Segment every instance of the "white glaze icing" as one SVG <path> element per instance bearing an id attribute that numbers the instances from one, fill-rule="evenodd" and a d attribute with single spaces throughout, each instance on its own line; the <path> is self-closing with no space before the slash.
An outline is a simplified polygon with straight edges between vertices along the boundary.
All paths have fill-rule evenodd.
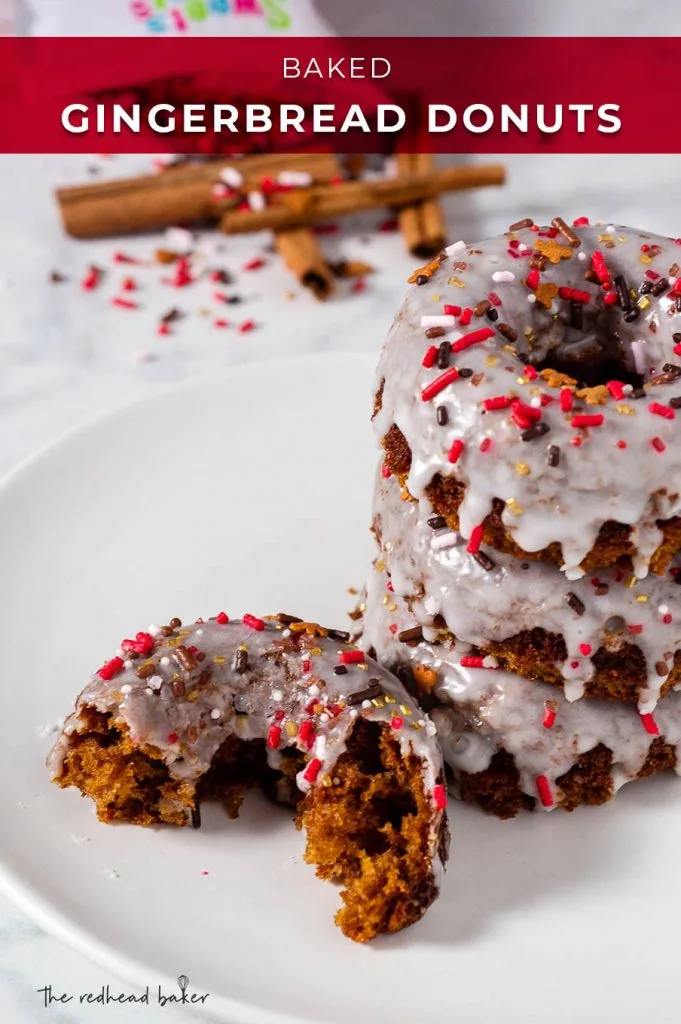
<path id="1" fill-rule="evenodd" d="M 310 758 L 295 780 L 303 793 L 313 784 L 326 784 L 359 717 L 391 728 L 403 754 L 414 753 L 420 760 L 424 790 L 431 793 L 442 777 L 442 757 L 427 718 L 396 677 L 369 658 L 342 666 L 348 671 L 335 673 L 345 654 L 362 654 L 332 631 L 329 637 L 288 630 L 274 620 L 266 617 L 262 630 L 253 629 L 240 620 L 222 623 L 213 619 L 174 629 L 171 636 L 139 634 L 135 641 L 146 645 L 144 655 L 128 661 L 108 679 L 95 672 L 81 692 L 47 761 L 53 778 L 59 778 L 74 734 L 88 729 L 85 711 L 90 708 L 112 715 L 112 723 L 125 729 L 141 748 L 153 748 L 162 756 L 171 777 L 195 786 L 208 769 L 217 750 L 232 734 L 243 740 L 270 739 L 267 751 L 270 766 L 277 768 L 283 747 L 294 746 Z M 434 860 L 443 824 L 443 813 L 434 798 L 430 848 Z M 152 676 L 139 678 L 138 667 L 151 662 L 158 682 L 150 687 Z M 375 691 L 371 699 L 356 700 L 369 686 Z M 318 770 L 313 779 L 305 775 L 313 761 Z M 187 814 L 187 808 L 178 802 L 178 809 Z M 241 666 L 235 660 L 247 655 Z"/>
<path id="2" fill-rule="evenodd" d="M 467 551 L 464 539 L 446 527 L 434 530 L 428 522 L 434 514 L 426 498 L 418 502 L 402 501 L 397 481 L 377 476 L 373 516 L 381 539 L 381 555 L 388 566 L 395 594 L 408 599 L 413 623 L 431 626 L 437 614 L 443 617 L 449 629 L 459 639 L 485 650 L 488 641 L 502 641 L 536 627 L 564 637 L 568 658 L 558 666 L 567 685 L 564 693 L 569 701 L 579 696 L 595 672 L 591 656 L 603 646 L 615 652 L 623 643 L 638 645 L 645 659 L 646 673 L 639 686 L 639 711 L 648 713 L 655 708 L 665 676 L 655 666 L 673 667 L 673 654 L 681 645 L 681 591 L 672 574 L 637 579 L 633 573 L 604 569 L 569 583 L 552 563 L 518 559 L 491 549 L 483 551 L 495 564 L 488 571 Z M 576 596 L 581 615 L 567 604 L 567 595 Z"/>
<path id="3" fill-rule="evenodd" d="M 506 503 L 501 518 L 512 539 L 525 551 L 536 552 L 555 542 L 561 543 L 565 571 L 575 579 L 604 522 L 611 520 L 634 527 L 637 547 L 636 572 L 643 576 L 662 535 L 655 521 L 681 514 L 681 416 L 669 409 L 666 417 L 650 412 L 653 402 L 668 407 L 669 398 L 681 395 L 681 383 L 649 384 L 666 363 L 675 362 L 673 333 L 681 328 L 670 271 L 681 258 L 681 247 L 673 240 L 625 227 L 575 227 L 581 248 L 571 250 L 560 235 L 555 239 L 527 228 L 457 250 L 446 257 L 426 284 L 412 287 L 393 325 L 382 352 L 376 383 L 385 382 L 375 425 L 380 438 L 396 423 L 411 448 L 413 458 L 406 486 L 419 499 L 435 474 L 453 475 L 467 487 L 458 513 L 464 538 L 487 517 L 495 497 Z M 575 396 L 572 412 L 561 411 L 558 388 L 526 376 L 523 362 L 496 328 L 503 322 L 519 333 L 514 347 L 533 361 L 561 358 L 564 363 L 579 353 L 599 353 L 605 333 L 629 372 L 640 368 L 647 391 L 643 398 L 609 398 L 605 405 L 590 405 Z M 628 299 L 640 312 L 635 322 L 625 322 L 620 305 L 605 305 L 602 284 L 584 280 L 584 270 L 591 267 L 594 253 L 602 253 L 610 279 L 623 275 L 630 289 L 638 289 L 647 273 L 671 280 L 663 294 Z M 421 393 L 443 370 L 422 365 L 426 349 L 443 341 L 454 342 L 483 327 L 492 329 L 495 336 L 451 355 L 450 365 L 474 370 L 474 376 L 449 383 L 434 399 L 422 401 Z M 548 247 L 559 263 L 549 262 L 539 275 L 540 284 L 587 292 L 590 301 L 581 304 L 585 330 L 571 326 L 570 300 L 556 296 L 547 310 L 525 283 L 536 244 Z M 451 325 L 433 342 L 426 338 L 421 318 L 443 313 L 446 304 L 472 309 L 492 292 L 499 304 L 497 321 L 473 317 L 470 326 Z M 525 442 L 511 408 L 485 411 L 485 399 L 513 396 L 537 411 L 550 432 Z M 573 415 L 603 415 L 603 425 L 575 429 Z M 465 446 L 454 466 L 449 460 L 450 446 L 459 439 Z M 547 446 L 560 448 L 559 466 L 547 465 Z M 449 422 L 441 427 L 435 419 L 437 406 L 445 406 Z M 556 242 L 571 256 L 566 260 L 556 256 Z M 531 352 L 526 333 L 535 331 Z M 486 453 L 479 451 L 482 442 L 492 443 Z"/>
<path id="4" fill-rule="evenodd" d="M 522 792 L 536 799 L 538 778 L 545 776 L 556 806 L 559 796 L 555 781 L 569 770 L 580 755 L 603 743 L 613 754 L 612 778 L 615 790 L 637 776 L 656 737 L 646 731 L 636 710 L 629 705 L 591 700 L 569 703 L 557 688 L 525 679 L 499 669 L 465 668 L 459 663 L 467 645 L 433 644 L 425 640 L 413 647 L 399 641 L 391 628 L 406 629 L 414 622 L 403 599 L 386 589 L 387 579 L 384 571 L 373 571 L 367 584 L 361 642 L 375 651 L 379 660 L 393 669 L 418 663 L 436 669 L 438 680 L 433 693 L 441 704 L 432 714 L 443 748 L 443 755 L 455 773 L 485 771 L 494 753 L 503 749 L 514 756 Z M 655 709 L 655 723 L 666 742 L 678 748 L 681 743 L 681 694 L 671 693 Z M 547 704 L 557 712 L 552 728 L 543 725 Z"/>

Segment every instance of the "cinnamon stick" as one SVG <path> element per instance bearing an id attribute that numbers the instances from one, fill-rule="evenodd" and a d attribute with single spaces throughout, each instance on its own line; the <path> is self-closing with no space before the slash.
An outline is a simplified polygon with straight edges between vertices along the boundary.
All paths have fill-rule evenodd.
<path id="1" fill-rule="evenodd" d="M 289 269 L 294 273 L 301 284 L 313 292 L 318 299 L 325 300 L 333 290 L 332 272 L 326 261 L 314 235 L 311 231 L 304 227 L 276 232 L 275 237 L 277 249 Z"/>
<path id="2" fill-rule="evenodd" d="M 264 176 L 274 178 L 283 171 L 291 170 L 308 172 L 316 184 L 327 182 L 339 176 L 341 168 L 332 154 L 262 154 L 235 159 L 210 161 L 199 164 L 186 164 L 154 174 L 113 181 L 59 189 L 56 193 L 65 230 L 74 237 L 90 238 L 160 229 L 176 224 L 218 219 L 229 205 L 228 201 L 214 198 L 213 190 L 223 170 L 231 169 L 242 175 L 244 193 L 258 188 Z"/>
<path id="3" fill-rule="evenodd" d="M 220 221 L 221 230 L 228 234 L 245 233 L 260 230 L 279 230 L 309 225 L 327 219 L 382 206 L 402 206 L 422 200 L 436 198 L 440 193 L 462 189 L 504 184 L 505 172 L 502 165 L 485 165 L 442 168 L 427 174 L 404 174 L 392 179 L 349 182 L 324 187 L 320 186 L 275 194 L 270 197 L 270 204 L 263 210 L 227 210 Z"/>
<path id="4" fill-rule="evenodd" d="M 420 258 L 428 258 L 434 256 L 443 248 L 446 238 L 446 228 L 444 215 L 440 203 L 435 199 L 427 199 L 423 201 L 402 207 L 398 212 L 398 223 L 407 248 L 411 254 Z M 427 174 L 432 172 L 434 163 L 432 155 L 425 153 L 417 154 L 399 154 L 397 158 L 398 169 L 403 173 Z"/>

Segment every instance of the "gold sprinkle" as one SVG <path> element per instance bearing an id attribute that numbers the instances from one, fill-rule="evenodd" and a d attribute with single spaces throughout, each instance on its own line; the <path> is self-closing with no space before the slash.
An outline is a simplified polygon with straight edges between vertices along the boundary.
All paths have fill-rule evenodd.
<path id="1" fill-rule="evenodd" d="M 448 279 L 448 284 L 452 285 L 458 288 L 464 288 L 465 284 L 460 278 L 456 277 L 452 277 Z"/>
<path id="2" fill-rule="evenodd" d="M 387 594 L 383 596 L 382 603 L 383 605 L 387 605 L 390 599 L 388 595 Z"/>
<path id="3" fill-rule="evenodd" d="M 509 510 L 513 515 L 518 516 L 523 515 L 523 510 L 515 498 L 510 498 L 506 500 L 506 505 Z"/>
<path id="4" fill-rule="evenodd" d="M 614 237 L 610 234 L 607 234 L 603 233 L 598 235 L 598 242 L 612 242 Z"/>
<path id="5" fill-rule="evenodd" d="M 198 698 L 199 694 L 197 689 L 191 691 L 187 694 L 185 699 L 189 702 L 195 702 Z"/>
<path id="6" fill-rule="evenodd" d="M 354 667 L 361 669 L 359 670 L 368 671 L 369 665 L 365 662 L 358 664 Z"/>
<path id="7" fill-rule="evenodd" d="M 372 703 L 374 707 L 378 709 L 383 708 L 384 704 L 382 699 L 380 698 L 375 698 L 370 702 Z"/>
<path id="8" fill-rule="evenodd" d="M 398 607 L 396 603 L 393 603 L 388 606 L 388 610 L 391 612 L 396 612 L 397 608 Z"/>
<path id="9" fill-rule="evenodd" d="M 520 462 L 516 462 L 515 467 L 516 472 L 520 475 L 530 475 L 530 468 L 528 464 Z"/>
<path id="10" fill-rule="evenodd" d="M 285 729 L 288 736 L 292 737 L 296 735 L 298 731 L 297 724 L 293 721 L 287 721 L 285 725 Z"/>
<path id="11" fill-rule="evenodd" d="M 636 410 L 630 406 L 625 403 L 619 403 L 615 406 L 617 414 L 628 416 L 636 415 Z"/>
<path id="12" fill-rule="evenodd" d="M 392 704 L 396 703 L 395 698 L 391 695 L 386 693 L 383 698 L 386 704 Z"/>
<path id="13" fill-rule="evenodd" d="M 496 356 L 490 354 L 486 356 L 485 361 L 485 365 L 491 367 L 496 366 L 499 361 Z"/>
<path id="14" fill-rule="evenodd" d="M 366 604 L 365 602 L 361 602 L 358 606 L 358 610 L 363 613 L 366 609 Z"/>
<path id="15" fill-rule="evenodd" d="M 375 563 L 377 571 L 382 571 L 385 569 L 385 565 L 384 561 L 380 560 L 379 560 Z"/>
<path id="16" fill-rule="evenodd" d="M 644 603 L 648 601 L 648 596 L 646 595 L 641 594 L 636 597 L 637 602 Z"/>
<path id="17" fill-rule="evenodd" d="M 178 636 L 181 637 L 188 636 L 193 632 L 189 629 L 184 628 L 186 629 L 180 629 L 178 632 Z"/>
<path id="18" fill-rule="evenodd" d="M 513 345 L 509 343 L 502 346 L 502 350 L 512 355 L 516 355 L 516 350 Z"/>
<path id="19" fill-rule="evenodd" d="M 621 243 L 625 243 L 627 240 L 626 236 L 620 236 L 617 236 L 617 241 Z"/>
<path id="20" fill-rule="evenodd" d="M 401 703 L 400 707 L 400 711 L 406 716 L 411 716 L 412 714 L 412 710 L 407 706 Z"/>
<path id="21" fill-rule="evenodd" d="M 419 731 L 422 727 L 422 726 L 419 722 L 415 721 L 416 722 L 410 723 L 410 724 L 413 729 Z"/>
<path id="22" fill-rule="evenodd" d="M 432 299 L 435 303 L 439 302 L 441 297 L 439 294 L 440 293 L 437 293 L 433 294 Z"/>
<path id="23" fill-rule="evenodd" d="M 173 648 L 178 646 L 181 642 L 179 637 L 172 638 L 168 638 L 166 641 L 166 645 Z"/>
<path id="24" fill-rule="evenodd" d="M 319 646 L 311 648 L 307 653 L 311 656 L 321 656 L 322 654 L 322 650 Z"/>
<path id="25" fill-rule="evenodd" d="M 636 586 L 637 582 L 637 577 L 634 575 L 632 575 L 629 580 L 627 584 L 628 589 L 632 589 Z"/>
<path id="26" fill-rule="evenodd" d="M 224 664 L 226 660 L 224 656 L 219 655 L 215 655 L 212 660 L 216 664 Z"/>
<path id="27" fill-rule="evenodd" d="M 331 777 L 327 775 L 326 775 L 322 778 L 321 783 L 321 785 L 327 788 L 332 786 L 333 784 Z"/>
<path id="28" fill-rule="evenodd" d="M 642 310 L 647 308 L 651 304 L 650 299 L 646 296 L 641 296 L 638 301 L 638 307 Z"/>
<path id="29" fill-rule="evenodd" d="M 652 258 L 647 255 L 648 254 L 642 254 L 639 256 L 639 260 L 643 265 L 648 265 L 652 263 Z"/>

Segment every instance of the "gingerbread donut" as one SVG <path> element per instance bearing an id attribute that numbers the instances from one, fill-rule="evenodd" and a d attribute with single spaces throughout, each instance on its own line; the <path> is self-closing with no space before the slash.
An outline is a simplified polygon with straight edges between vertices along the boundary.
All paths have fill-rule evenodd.
<path id="1" fill-rule="evenodd" d="M 54 781 L 63 787 L 74 786 L 94 800 L 100 820 L 142 824 L 200 825 L 200 803 L 220 799 L 234 818 L 247 788 L 258 783 L 278 799 L 297 805 L 297 824 L 307 831 L 306 860 L 316 865 L 317 875 L 343 883 L 343 906 L 335 919 L 345 934 L 360 942 L 418 921 L 437 894 L 448 845 L 442 758 L 431 723 L 397 679 L 348 642 L 347 634 L 285 616 L 257 618 L 249 614 L 234 622 L 223 613 L 185 628 L 176 618 L 165 628 L 154 627 L 122 642 L 120 651 L 89 679 L 47 760 Z"/>
<path id="2" fill-rule="evenodd" d="M 637 702 L 642 715 L 653 712 L 658 700 L 681 681 L 681 617 L 678 613 L 678 564 L 662 577 L 652 576 L 640 581 L 630 570 L 605 569 L 571 582 L 552 563 L 519 559 L 502 552 L 470 554 L 461 535 L 451 530 L 442 516 L 436 516 L 425 498 L 421 502 L 403 501 L 396 480 L 378 478 L 374 501 L 374 530 L 396 595 L 404 599 L 412 618 L 411 628 L 433 640 L 451 637 L 475 648 L 473 654 L 492 655 L 501 666 L 528 678 L 561 685 L 569 702 L 583 696 Z"/>
<path id="3" fill-rule="evenodd" d="M 361 643 L 414 687 L 432 707 L 431 714 L 460 798 L 504 819 L 513 816 L 523 809 L 573 809 L 581 803 L 595 805 L 608 801 L 625 783 L 670 769 L 679 772 L 681 764 L 681 693 L 670 693 L 645 721 L 629 704 L 584 699 L 570 703 L 557 687 L 530 681 L 496 667 L 494 661 L 466 654 L 466 646 L 449 638 L 431 639 L 413 636 L 413 618 L 406 602 L 389 587 L 390 581 L 380 565 L 369 577 L 361 629 Z"/>
<path id="4" fill-rule="evenodd" d="M 552 560 L 562 566 L 570 580 L 596 568 L 629 562 L 636 574 L 663 573 L 681 544 L 681 370 L 681 241 L 615 225 L 590 226 L 583 217 L 570 228 L 557 216 L 549 227 L 538 227 L 527 217 L 501 236 L 471 246 L 459 241 L 409 279 L 414 283 L 385 344 L 377 377 L 375 425 L 384 447 L 386 471 L 396 475 L 414 498 L 427 496 L 436 512 L 465 537 L 472 552 L 483 543 L 520 557 Z"/>

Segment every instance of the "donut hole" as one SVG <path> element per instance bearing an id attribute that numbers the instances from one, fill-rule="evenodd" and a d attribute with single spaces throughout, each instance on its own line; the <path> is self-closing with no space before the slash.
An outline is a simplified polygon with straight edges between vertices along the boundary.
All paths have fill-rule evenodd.
<path id="1" fill-rule="evenodd" d="M 615 312 L 611 309 L 592 309 L 590 304 L 566 303 L 556 316 L 543 309 L 537 310 L 537 302 L 532 313 L 531 333 L 526 355 L 527 361 L 539 370 L 550 369 L 573 378 L 582 386 L 593 387 L 615 380 L 639 389 L 644 384 L 644 375 L 637 366 L 630 339 L 624 329 L 620 311 Z"/>

